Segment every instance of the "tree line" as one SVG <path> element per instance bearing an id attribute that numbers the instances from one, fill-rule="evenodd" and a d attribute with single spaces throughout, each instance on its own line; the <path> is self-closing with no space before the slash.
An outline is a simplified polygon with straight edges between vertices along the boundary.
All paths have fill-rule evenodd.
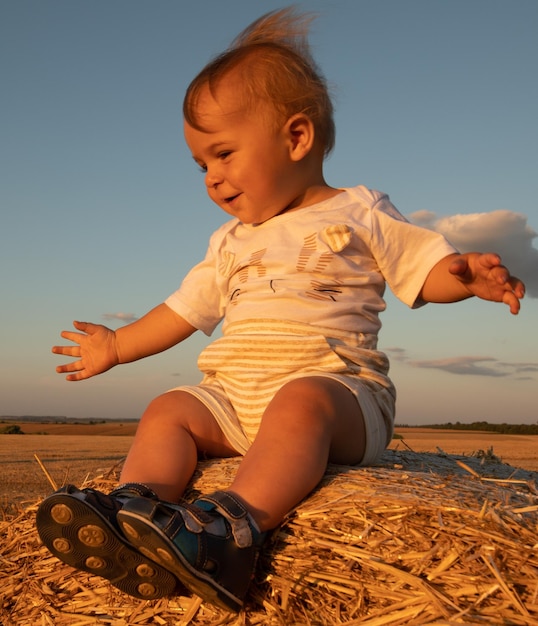
<path id="1" fill-rule="evenodd" d="M 490 423 L 485 421 L 481 421 L 469 423 L 463 423 L 459 422 L 449 422 L 442 424 L 436 424 L 424 426 L 425 428 L 452 430 L 479 431 L 493 432 L 500 434 L 538 435 L 538 424 L 521 424 L 499 423 Z"/>

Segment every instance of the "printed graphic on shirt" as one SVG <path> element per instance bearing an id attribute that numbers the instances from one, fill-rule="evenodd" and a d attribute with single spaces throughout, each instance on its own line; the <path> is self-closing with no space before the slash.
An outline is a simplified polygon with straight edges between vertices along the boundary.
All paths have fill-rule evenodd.
<path id="1" fill-rule="evenodd" d="M 239 280 L 242 284 L 248 281 L 249 275 L 251 271 L 251 268 L 255 268 L 255 272 L 258 278 L 262 277 L 266 275 L 266 267 L 262 264 L 262 260 L 268 248 L 264 248 L 264 249 L 251 253 L 249 261 L 247 265 L 240 269 L 238 273 Z"/>
<path id="2" fill-rule="evenodd" d="M 304 238 L 303 246 L 300 252 L 296 267 L 297 271 L 302 272 L 306 271 L 319 272 L 323 271 L 330 263 L 333 257 L 332 252 L 323 252 L 319 254 L 317 252 L 317 233 L 314 233 Z"/>
<path id="3" fill-rule="evenodd" d="M 248 262 L 241 267 L 237 272 L 237 277 L 240 283 L 244 285 L 254 276 L 256 278 L 262 278 L 267 274 L 267 269 L 262 260 L 267 250 L 267 248 L 256 251 L 250 254 Z M 227 276 L 234 273 L 234 266 L 235 256 L 232 252 L 227 254 L 227 262 L 224 267 L 221 263 L 221 268 L 228 272 Z M 240 287 L 234 289 L 229 297 L 229 305 L 237 305 L 239 297 L 243 291 Z"/>
<path id="4" fill-rule="evenodd" d="M 335 224 L 327 227 L 321 231 L 320 236 L 321 240 L 328 245 L 333 252 L 338 253 L 345 249 L 351 242 L 353 232 L 351 228 L 345 224 Z"/>
<path id="5" fill-rule="evenodd" d="M 340 287 L 340 281 L 336 284 L 332 283 L 326 283 L 314 280 L 312 280 L 311 283 L 312 289 L 305 292 L 307 296 L 311 297 L 318 300 L 332 301 L 336 301 L 336 296 L 342 293 L 342 289 Z"/>
<path id="6" fill-rule="evenodd" d="M 353 233 L 352 229 L 343 223 L 329 226 L 318 232 L 314 232 L 304 237 L 302 245 L 299 249 L 295 267 L 297 272 L 305 276 L 305 287 L 302 295 L 312 299 L 329 302 L 335 302 L 342 293 L 342 287 L 343 283 L 334 278 L 332 283 L 319 278 L 324 274 L 335 257 L 350 244 Z M 229 305 L 237 305 L 247 283 L 252 280 L 262 279 L 267 275 L 268 271 L 265 261 L 268 247 L 251 252 L 247 260 L 239 270 L 235 255 L 230 252 L 224 252 L 220 266 L 221 273 L 230 276 L 236 273 L 239 284 L 231 293 L 229 300 Z M 281 282 L 281 288 L 286 289 L 285 285 L 286 281 L 272 279 L 267 282 L 271 293 L 276 293 Z M 288 250 L 289 255 L 293 255 L 293 250 Z"/>
<path id="7" fill-rule="evenodd" d="M 239 296 L 241 293 L 241 289 L 237 288 L 230 294 L 229 299 L 229 304 L 232 305 L 237 305 Z"/>
<path id="8" fill-rule="evenodd" d="M 223 250 L 221 260 L 218 267 L 219 272 L 221 275 L 229 278 L 233 274 L 235 262 L 235 254 L 226 250 Z"/>
<path id="9" fill-rule="evenodd" d="M 323 273 L 327 268 L 335 256 L 334 252 L 340 252 L 351 242 L 351 230 L 346 225 L 335 225 L 326 228 L 320 234 L 320 238 L 332 251 L 318 252 L 317 245 L 318 234 L 314 233 L 304 238 L 304 243 L 299 255 L 296 267 L 297 271 L 318 274 Z M 305 295 L 317 300 L 336 301 L 336 295 L 343 293 L 338 281 L 329 283 L 313 279 L 310 282 L 311 289 L 305 291 Z"/>

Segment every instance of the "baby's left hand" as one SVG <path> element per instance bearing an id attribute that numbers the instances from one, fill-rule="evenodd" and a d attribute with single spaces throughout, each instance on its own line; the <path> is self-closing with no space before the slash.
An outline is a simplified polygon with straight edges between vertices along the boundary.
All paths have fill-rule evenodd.
<path id="1" fill-rule="evenodd" d="M 456 256 L 447 269 L 468 289 L 469 293 L 483 299 L 498 302 L 502 302 L 509 306 L 511 314 L 517 315 L 520 309 L 520 300 L 525 296 L 525 284 L 519 279 L 511 275 L 508 269 L 502 265 L 500 256 L 494 253 L 467 253 Z"/>

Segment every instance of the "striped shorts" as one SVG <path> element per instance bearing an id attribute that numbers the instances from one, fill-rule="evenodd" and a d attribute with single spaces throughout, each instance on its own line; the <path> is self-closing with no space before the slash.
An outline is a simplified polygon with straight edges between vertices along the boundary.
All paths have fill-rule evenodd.
<path id="1" fill-rule="evenodd" d="M 372 335 L 325 329 L 295 322 L 256 319 L 230 323 L 222 336 L 203 350 L 198 360 L 198 366 L 205 376 L 199 385 L 181 386 L 169 391 L 180 390 L 194 395 L 211 411 L 231 445 L 242 455 L 246 452 L 255 438 L 265 409 L 278 390 L 289 381 L 308 376 L 323 376 L 339 381 L 354 394 L 364 417 L 366 429 L 366 449 L 361 465 L 371 464 L 383 453 L 392 438 L 394 425 L 395 390 L 388 376 L 388 361 L 385 355 L 375 349 L 376 337 Z"/>

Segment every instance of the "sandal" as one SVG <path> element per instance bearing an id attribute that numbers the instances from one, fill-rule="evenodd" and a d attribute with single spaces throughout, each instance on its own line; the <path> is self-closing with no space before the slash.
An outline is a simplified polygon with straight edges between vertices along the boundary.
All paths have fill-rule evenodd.
<path id="1" fill-rule="evenodd" d="M 228 611 L 238 612 L 242 606 L 255 569 L 257 558 L 266 533 L 261 533 L 245 507 L 230 493 L 220 491 L 198 499 L 192 504 L 173 505 L 144 498 L 129 499 L 118 513 L 118 521 L 126 537 L 142 553 L 171 571 L 189 590 L 202 598 Z"/>
<path id="2" fill-rule="evenodd" d="M 69 484 L 46 498 L 39 506 L 36 516 L 36 525 L 41 540 L 53 555 L 70 566 L 105 578 L 122 591 L 139 599 L 150 600 L 174 594 L 179 582 L 168 569 L 163 568 L 136 550 L 123 536 L 117 524 L 117 514 L 128 499 L 134 497 L 143 501 L 149 498 L 139 498 L 145 491 L 134 485 L 127 485 L 107 495 L 90 488 L 80 490 Z"/>

